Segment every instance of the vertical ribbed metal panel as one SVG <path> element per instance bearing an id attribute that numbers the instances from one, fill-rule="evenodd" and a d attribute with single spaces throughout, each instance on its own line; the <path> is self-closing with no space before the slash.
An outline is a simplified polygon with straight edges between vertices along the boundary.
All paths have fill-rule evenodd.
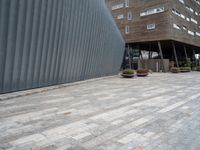
<path id="1" fill-rule="evenodd" d="M 103 0 L 0 0 L 0 93 L 4 93 L 21 90 L 46 86 L 76 81 L 108 75 L 117 74 L 120 68 L 124 51 L 124 42 L 120 33 L 114 21 Z"/>

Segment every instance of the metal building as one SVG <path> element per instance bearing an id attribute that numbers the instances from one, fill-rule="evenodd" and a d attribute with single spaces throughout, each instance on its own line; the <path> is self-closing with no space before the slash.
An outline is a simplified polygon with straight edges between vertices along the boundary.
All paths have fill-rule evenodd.
<path id="1" fill-rule="evenodd" d="M 9 92 L 27 89 L 47 86 L 71 82 L 109 75 L 115 74 L 119 71 L 123 57 L 124 51 L 124 41 L 104 1 L 105 0 L 0 0 L 0 93 L 4 93 Z"/>

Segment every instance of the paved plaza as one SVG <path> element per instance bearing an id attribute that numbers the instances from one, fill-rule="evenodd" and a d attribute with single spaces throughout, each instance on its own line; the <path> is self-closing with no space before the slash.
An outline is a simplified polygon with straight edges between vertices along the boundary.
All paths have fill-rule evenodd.
<path id="1" fill-rule="evenodd" d="M 61 150 L 155 150 L 200 150 L 200 73 L 196 72 L 182 74 L 158 73 L 152 74 L 148 77 L 144 78 L 124 79 L 117 76 L 83 83 L 78 85 L 70 86 L 21 97 L 0 101 L 0 150 L 6 149 L 13 150 L 37 150 L 41 149 L 52 150 L 56 149 Z"/>

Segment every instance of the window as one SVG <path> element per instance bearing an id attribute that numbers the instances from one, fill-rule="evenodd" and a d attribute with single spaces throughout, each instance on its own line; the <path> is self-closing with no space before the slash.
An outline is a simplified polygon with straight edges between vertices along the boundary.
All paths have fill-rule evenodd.
<path id="1" fill-rule="evenodd" d="M 188 10 L 190 10 L 189 6 L 187 5 L 184 7 Z"/>
<path id="2" fill-rule="evenodd" d="M 193 0 L 199 5 L 200 5 L 200 1 L 196 0 Z"/>
<path id="3" fill-rule="evenodd" d="M 187 5 L 186 6 L 185 5 L 186 9 L 193 13 L 195 11 Z"/>
<path id="4" fill-rule="evenodd" d="M 116 10 L 124 7 L 124 4 L 122 3 L 120 4 L 114 5 L 112 6 L 112 10 Z"/>
<path id="5" fill-rule="evenodd" d="M 193 32 L 189 30 L 188 29 L 188 34 L 192 35 L 193 36 L 194 36 L 194 32 Z"/>
<path id="6" fill-rule="evenodd" d="M 180 15 L 182 14 L 177 11 L 175 11 L 175 14 L 178 16 L 182 16 Z"/>
<path id="7" fill-rule="evenodd" d="M 184 19 L 186 18 L 182 13 L 180 17 Z"/>
<path id="8" fill-rule="evenodd" d="M 159 13 L 164 12 L 164 7 L 161 7 L 157 8 L 149 9 L 145 11 L 140 13 L 140 16 L 146 16 Z"/>
<path id="9" fill-rule="evenodd" d="M 129 7 L 129 0 L 125 0 L 125 7 Z"/>
<path id="10" fill-rule="evenodd" d="M 186 20 L 189 22 L 190 22 L 190 20 L 187 16 Z"/>
<path id="11" fill-rule="evenodd" d="M 130 26 L 125 26 L 125 34 L 129 34 L 129 29 L 130 31 L 129 27 Z"/>
<path id="12" fill-rule="evenodd" d="M 197 20 L 196 20 L 192 18 L 191 17 L 191 22 L 196 23 L 194 24 L 198 24 Z"/>
<path id="13" fill-rule="evenodd" d="M 147 30 L 152 30 L 156 28 L 156 27 L 155 23 L 151 24 L 148 24 L 147 26 Z"/>
<path id="14" fill-rule="evenodd" d="M 124 15 L 122 14 L 120 15 L 119 16 L 118 14 L 117 19 L 124 19 Z"/>
<path id="15" fill-rule="evenodd" d="M 196 35 L 200 37 L 200 32 L 196 32 Z"/>
<path id="16" fill-rule="evenodd" d="M 193 14 L 194 10 L 188 6 L 185 6 L 187 10 L 191 11 Z"/>
<path id="17" fill-rule="evenodd" d="M 183 26 L 183 30 L 187 30 L 187 27 L 185 26 Z"/>
<path id="18" fill-rule="evenodd" d="M 172 11 L 175 15 L 180 16 L 181 16 L 181 13 L 173 9 Z"/>
<path id="19" fill-rule="evenodd" d="M 174 9 L 172 9 L 172 13 L 182 18 L 182 19 L 186 19 L 185 15 L 181 14 L 181 13 Z"/>
<path id="20" fill-rule="evenodd" d="M 132 13 L 133 12 L 129 11 L 127 16 L 128 20 L 132 20 L 133 16 L 132 17 Z"/>
<path id="21" fill-rule="evenodd" d="M 173 26 L 175 29 L 181 30 L 180 26 L 174 23 Z"/>
<path id="22" fill-rule="evenodd" d="M 194 11 L 191 7 L 190 10 L 191 12 L 195 12 Z"/>
<path id="23" fill-rule="evenodd" d="M 180 3 L 185 4 L 184 0 L 179 0 L 179 2 L 182 2 Z"/>
<path id="24" fill-rule="evenodd" d="M 200 1 L 196 0 L 193 0 L 199 5 L 200 5 Z"/>

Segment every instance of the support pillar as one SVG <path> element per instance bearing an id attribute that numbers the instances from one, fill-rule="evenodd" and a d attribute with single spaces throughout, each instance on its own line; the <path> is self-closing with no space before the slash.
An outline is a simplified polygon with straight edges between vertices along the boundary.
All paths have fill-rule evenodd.
<path id="1" fill-rule="evenodd" d="M 187 62 L 188 60 L 188 58 L 186 46 L 184 44 L 184 51 L 186 59 Z"/>
<path id="2" fill-rule="evenodd" d="M 130 52 L 130 48 L 128 44 L 128 50 L 127 48 L 129 60 L 129 68 L 132 69 L 131 60 Z"/>
<path id="3" fill-rule="evenodd" d="M 151 52 L 151 42 L 149 45 L 149 52 L 148 56 L 149 54 L 148 59 L 151 59 L 151 55 L 152 57 Z"/>
<path id="4" fill-rule="evenodd" d="M 162 42 L 158 41 L 158 45 L 161 58 L 163 71 L 166 72 L 164 65 L 164 60 L 163 53 L 161 45 L 161 43 Z"/>
<path id="5" fill-rule="evenodd" d="M 171 60 L 174 60 L 174 52 L 172 50 Z"/>
<path id="6" fill-rule="evenodd" d="M 195 49 L 193 47 L 193 57 L 196 65 L 197 67 L 197 61 L 195 55 Z"/>
<path id="7" fill-rule="evenodd" d="M 143 57 L 142 52 L 140 46 L 139 48 L 140 56 L 141 60 L 143 60 Z"/>
<path id="8" fill-rule="evenodd" d="M 193 58 L 195 61 L 195 51 L 193 47 Z"/>
<path id="9" fill-rule="evenodd" d="M 176 62 L 176 66 L 179 67 L 179 65 L 177 55 L 175 46 L 174 42 L 172 42 L 174 54 Z"/>
<path id="10" fill-rule="evenodd" d="M 148 59 L 151 59 L 151 52 L 149 51 L 148 55 Z"/>

